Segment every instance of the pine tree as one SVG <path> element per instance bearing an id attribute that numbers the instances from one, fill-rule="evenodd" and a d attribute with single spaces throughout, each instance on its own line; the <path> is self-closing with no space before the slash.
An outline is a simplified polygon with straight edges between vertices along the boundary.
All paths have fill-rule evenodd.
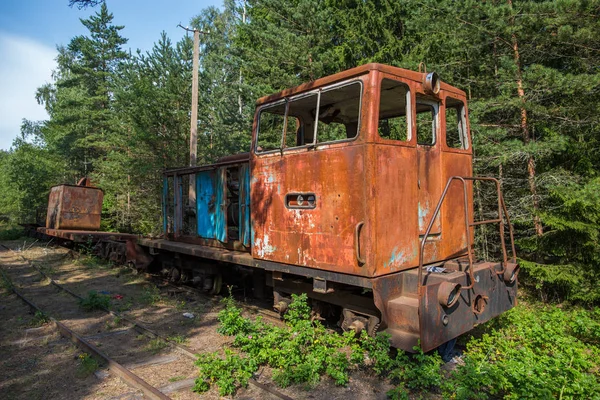
<path id="1" fill-rule="evenodd" d="M 79 36 L 72 39 L 67 47 L 59 47 L 58 68 L 54 73 L 54 83 L 40 88 L 37 95 L 38 101 L 46 106 L 51 118 L 42 131 L 49 146 L 69 160 L 75 175 L 87 175 L 93 171 L 95 162 L 101 159 L 111 147 L 115 147 L 111 141 L 118 135 L 119 129 L 112 107 L 112 94 L 116 70 L 120 62 L 126 59 L 127 55 L 120 47 L 128 41 L 120 36 L 119 31 L 124 27 L 112 25 L 113 15 L 109 13 L 104 2 L 99 12 L 87 19 L 81 19 L 82 24 L 89 30 L 89 36 Z"/>

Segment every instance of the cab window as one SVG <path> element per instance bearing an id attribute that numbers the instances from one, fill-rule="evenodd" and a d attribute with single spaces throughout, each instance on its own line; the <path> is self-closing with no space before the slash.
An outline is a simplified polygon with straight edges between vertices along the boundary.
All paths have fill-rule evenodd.
<path id="1" fill-rule="evenodd" d="M 439 106 L 437 102 L 423 96 L 417 95 L 416 100 L 416 126 L 417 144 L 425 146 L 433 146 L 436 142 L 436 137 L 438 122 L 438 114 Z"/>
<path id="2" fill-rule="evenodd" d="M 317 109 L 318 93 L 313 93 L 296 97 L 288 101 L 288 112 L 286 120 L 286 128 L 285 147 L 288 148 L 303 146 L 313 142 L 314 126 L 314 116 L 311 111 Z"/>
<path id="3" fill-rule="evenodd" d="M 403 83 L 389 79 L 383 79 L 381 83 L 381 89 L 378 125 L 378 132 L 380 136 L 385 139 L 401 141 L 410 141 L 411 137 L 410 130 L 410 94 L 408 86 Z"/>
<path id="4" fill-rule="evenodd" d="M 322 143 L 355 138 L 358 134 L 358 127 L 360 116 L 361 90 L 362 85 L 359 81 L 354 83 L 322 91 L 319 103 L 317 139 L 317 143 Z"/>
<path id="5" fill-rule="evenodd" d="M 281 144 L 285 117 L 285 103 L 281 101 L 281 103 L 271 106 L 263 108 L 260 112 L 259 117 L 258 129 L 257 148 L 257 152 L 262 152 L 276 150 L 281 148 Z"/>
<path id="6" fill-rule="evenodd" d="M 448 147 L 459 149 L 469 149 L 466 119 L 466 112 L 464 104 L 461 100 L 448 97 L 446 100 L 446 109 L 445 113 L 446 123 L 446 143 Z"/>
<path id="7" fill-rule="evenodd" d="M 352 82 L 318 90 L 286 99 L 272 106 L 268 106 L 262 109 L 259 114 L 256 153 L 299 147 L 315 145 L 356 138 L 359 131 L 362 94 L 362 82 L 357 80 Z"/>

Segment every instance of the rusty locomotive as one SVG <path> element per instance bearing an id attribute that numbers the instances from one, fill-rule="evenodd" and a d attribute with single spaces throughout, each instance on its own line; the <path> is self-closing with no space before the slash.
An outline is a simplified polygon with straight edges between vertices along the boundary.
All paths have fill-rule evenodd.
<path id="1" fill-rule="evenodd" d="M 163 238 L 156 239 L 99 231 L 98 207 L 88 203 L 103 202 L 97 188 L 58 186 L 51 191 L 47 225 L 38 233 L 76 242 L 95 240 L 98 253 L 115 261 L 132 263 L 138 269 L 158 268 L 175 281 L 198 285 L 214 293 L 219 292 L 224 274 L 248 277 L 253 282 L 255 295 L 264 297 L 266 287 L 273 290 L 274 308 L 284 314 L 293 293 L 307 293 L 317 314 L 338 313 L 342 329 L 368 332 L 387 331 L 394 346 L 411 352 L 418 343 L 425 352 L 439 346 L 516 305 L 518 269 L 511 226 L 497 179 L 472 176 L 472 149 L 465 92 L 440 81 L 436 73 L 422 73 L 379 64 L 368 64 L 265 97 L 257 101 L 250 152 L 222 158 L 216 164 L 166 170 L 163 185 Z M 499 261 L 477 260 L 474 249 L 475 226 L 495 223 L 499 230 Z M 473 220 L 473 182 L 492 185 L 497 198 L 497 218 L 481 221 Z"/>

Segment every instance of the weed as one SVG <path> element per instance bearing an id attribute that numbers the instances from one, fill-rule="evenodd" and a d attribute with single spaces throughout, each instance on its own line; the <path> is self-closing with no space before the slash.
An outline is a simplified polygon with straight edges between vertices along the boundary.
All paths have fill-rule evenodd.
<path id="1" fill-rule="evenodd" d="M 154 354 L 158 353 L 159 352 L 163 349 L 169 345 L 163 340 L 159 338 L 155 338 L 155 339 L 150 340 L 147 346 L 146 345 L 147 350 Z"/>
<path id="2" fill-rule="evenodd" d="M 285 319 L 286 327 L 278 327 L 266 324 L 259 317 L 254 321 L 245 318 L 231 297 L 223 299 L 225 307 L 219 314 L 220 325 L 218 330 L 221 334 L 234 336 L 233 346 L 238 350 L 202 354 L 196 363 L 200 371 L 193 390 L 200 392 L 208 390 L 211 385 L 217 385 L 220 395 L 231 395 L 241 386 L 246 386 L 249 379 L 261 364 L 273 368 L 273 380 L 280 386 L 304 383 L 309 386 L 315 386 L 325 374 L 339 385 L 347 384 L 349 371 L 358 368 L 368 368 L 378 375 L 389 377 L 396 387 L 387 394 L 394 399 L 407 399 L 434 391 L 442 391 L 445 398 L 462 399 L 515 398 L 600 398 L 600 378 L 598 373 L 600 356 L 600 310 L 568 310 L 551 307 L 517 307 L 478 329 L 476 337 L 467 342 L 467 350 L 462 358 L 465 363 L 446 376 L 441 372 L 442 359 L 436 354 L 426 355 L 416 346 L 413 356 L 400 351 L 393 358 L 388 336 L 384 333 L 370 338 L 364 331 L 359 338 L 350 332 L 341 335 L 327 331 L 319 321 L 311 321 L 306 295 L 294 296 Z"/>
<path id="3" fill-rule="evenodd" d="M 78 374 L 79 377 L 84 378 L 90 375 L 96 371 L 99 366 L 97 360 L 92 357 L 87 353 L 83 353 L 78 356 L 79 361 Z"/>
<path id="4" fill-rule="evenodd" d="M 175 305 L 177 311 L 183 311 L 186 307 L 187 304 L 186 301 L 182 300 L 178 301 L 177 301 Z"/>
<path id="5" fill-rule="evenodd" d="M 131 300 L 128 300 L 127 302 L 120 304 L 116 307 L 116 309 L 118 312 L 122 312 L 129 311 L 132 307 L 133 304 Z"/>
<path id="6" fill-rule="evenodd" d="M 16 240 L 21 238 L 25 236 L 23 227 L 8 226 L 8 227 L 4 226 L 0 231 L 0 240 Z"/>
<path id="7" fill-rule="evenodd" d="M 136 340 L 141 341 L 141 340 L 145 340 L 146 338 L 146 336 L 144 334 L 140 334 L 136 336 Z"/>
<path id="8" fill-rule="evenodd" d="M 105 325 L 107 330 L 110 330 L 115 329 L 121 326 L 122 320 L 123 319 L 119 316 L 117 316 L 111 321 L 106 321 Z"/>
<path id="9" fill-rule="evenodd" d="M 31 325 L 35 327 L 41 326 L 49 322 L 50 322 L 50 318 L 43 312 L 38 310 L 39 311 L 36 311 L 33 318 L 31 322 Z"/>
<path id="10" fill-rule="evenodd" d="M 108 309 L 110 306 L 110 297 L 106 295 L 99 294 L 95 291 L 89 291 L 87 297 L 80 300 L 80 305 L 84 310 L 88 311 Z"/>
<path id="11" fill-rule="evenodd" d="M 55 274 L 56 272 L 54 268 L 52 266 L 48 265 L 41 265 L 40 268 L 46 275 L 50 276 Z"/>
<path id="12" fill-rule="evenodd" d="M 162 301 L 162 297 L 160 291 L 156 286 L 151 285 L 144 288 L 144 291 L 140 299 L 144 304 L 151 305 L 155 305 Z"/>
<path id="13" fill-rule="evenodd" d="M 83 266 L 87 268 L 99 268 L 106 267 L 107 265 L 105 261 L 99 258 L 89 254 L 84 254 L 78 259 L 78 263 Z"/>
<path id="14" fill-rule="evenodd" d="M 239 386 L 247 387 L 249 380 L 257 369 L 258 365 L 249 357 L 243 358 L 229 350 L 225 350 L 224 358 L 219 357 L 217 353 L 207 353 L 202 355 L 195 363 L 200 370 L 200 375 L 196 380 L 193 390 L 201 394 L 210 388 L 211 382 L 218 386 L 220 395 L 224 396 L 233 394 Z"/>
<path id="15" fill-rule="evenodd" d="M 179 344 L 185 344 L 189 340 L 182 335 L 177 335 L 175 336 L 171 336 L 167 338 L 170 341 Z"/>
<path id="16" fill-rule="evenodd" d="M 232 395 L 238 387 L 247 385 L 247 381 L 260 365 L 269 365 L 273 370 L 273 380 L 282 387 L 303 383 L 310 387 L 316 385 L 323 375 L 329 376 L 337 385 L 346 385 L 349 379 L 348 372 L 364 364 L 366 359 L 374 361 L 380 373 L 392 369 L 395 364 L 389 356 L 390 343 L 387 336 L 379 335 L 375 338 L 368 337 L 366 333 L 359 338 L 351 331 L 341 335 L 329 331 L 318 321 L 312 321 L 306 295 L 294 296 L 285 318 L 286 327 L 277 327 L 264 323 L 259 316 L 254 322 L 243 317 L 241 309 L 237 307 L 234 300 L 230 297 L 224 299 L 225 308 L 219 313 L 219 333 L 235 336 L 233 345 L 240 350 L 240 355 L 226 350 L 223 358 L 217 353 L 203 354 L 197 362 L 200 372 L 194 390 L 200 392 L 208 390 L 211 384 L 217 384 L 221 395 Z"/>
<path id="17" fill-rule="evenodd" d="M 177 376 L 169 378 L 169 382 L 175 382 L 180 381 L 185 379 L 185 376 Z"/>

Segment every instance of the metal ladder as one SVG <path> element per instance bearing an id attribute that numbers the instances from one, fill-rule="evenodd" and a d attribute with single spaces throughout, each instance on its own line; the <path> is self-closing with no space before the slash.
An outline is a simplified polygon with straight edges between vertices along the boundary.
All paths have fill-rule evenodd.
<path id="1" fill-rule="evenodd" d="M 516 263 L 516 256 L 512 226 L 509 217 L 504 201 L 500 187 L 500 183 L 496 178 L 486 177 L 470 177 L 452 176 L 448 180 L 440 199 L 437 205 L 421 242 L 419 258 L 418 281 L 418 294 L 422 294 L 422 279 L 424 251 L 426 242 L 434 223 L 440 211 L 449 189 L 454 180 L 462 182 L 464 197 L 464 207 L 465 227 L 467 246 L 467 254 L 469 265 L 468 270 L 468 274 L 470 282 L 468 286 L 461 287 L 461 290 L 467 290 L 473 288 L 475 281 L 473 270 L 473 251 L 471 241 L 470 228 L 481 225 L 495 223 L 499 223 L 499 229 L 503 256 L 502 269 L 496 272 L 499 276 L 506 271 L 508 260 L 504 231 L 505 227 L 503 216 L 506 218 L 506 224 L 508 225 L 512 255 L 511 262 Z M 469 223 L 469 211 L 467 185 L 466 181 L 480 181 L 493 182 L 496 187 L 498 202 L 498 218 L 489 220 L 485 220 Z"/>

